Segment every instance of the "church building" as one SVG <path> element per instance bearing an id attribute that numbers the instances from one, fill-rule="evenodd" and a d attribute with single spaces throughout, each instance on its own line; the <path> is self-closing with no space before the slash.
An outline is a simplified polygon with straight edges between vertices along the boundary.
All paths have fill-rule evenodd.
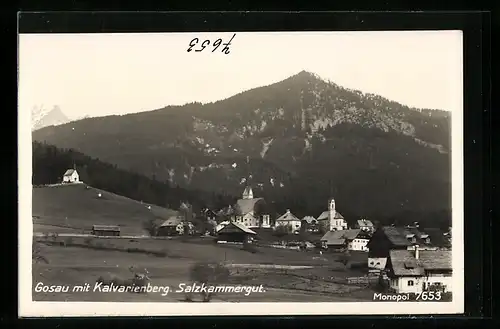
<path id="1" fill-rule="evenodd" d="M 247 185 L 243 192 L 242 198 L 237 201 L 234 207 L 234 212 L 231 217 L 231 221 L 241 224 L 248 228 L 267 228 L 271 227 L 270 219 L 270 215 L 267 213 L 265 200 L 262 198 L 255 198 L 251 186 Z"/>
<path id="2" fill-rule="evenodd" d="M 336 209 L 335 201 L 332 197 L 328 203 L 328 210 L 324 211 L 317 219 L 319 225 L 320 225 L 327 231 L 333 231 L 344 230 L 348 229 L 348 225 L 344 218 Z"/>

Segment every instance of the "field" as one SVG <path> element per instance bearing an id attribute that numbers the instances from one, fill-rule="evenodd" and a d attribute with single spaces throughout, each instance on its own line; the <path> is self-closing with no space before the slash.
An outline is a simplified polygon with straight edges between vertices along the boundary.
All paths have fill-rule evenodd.
<path id="1" fill-rule="evenodd" d="M 34 218 L 34 232 L 82 233 L 84 231 L 90 231 L 93 224 L 104 225 L 119 225 L 124 235 L 141 235 L 146 233 L 143 228 L 143 223 L 151 219 L 164 220 L 177 213 L 175 211 L 152 205 L 147 204 L 82 184 L 69 185 L 33 188 L 33 209 L 32 214 Z"/>
<path id="2" fill-rule="evenodd" d="M 347 276 L 362 275 L 346 268 L 343 264 L 335 261 L 335 255 L 325 256 L 314 253 L 266 248 L 257 248 L 255 253 L 245 251 L 238 247 L 217 245 L 209 241 L 193 241 L 141 239 L 133 240 L 124 239 L 54 238 L 38 238 L 41 253 L 49 263 L 33 263 L 33 283 L 42 282 L 46 285 L 67 285 L 71 287 L 88 283 L 93 287 L 98 277 L 116 275 L 126 279 L 131 277 L 130 266 L 140 269 L 146 268 L 149 272 L 152 286 L 169 286 L 171 292 L 164 297 L 159 293 L 137 294 L 129 293 L 79 292 L 55 293 L 33 292 L 34 300 L 102 301 L 184 301 L 184 293 L 174 293 L 180 283 L 190 284 L 189 277 L 190 268 L 196 263 L 208 261 L 226 264 L 231 273 L 229 280 L 220 284 L 263 286 L 266 291 L 245 296 L 241 293 L 230 293 L 218 294 L 212 301 L 244 302 L 257 301 L 354 301 L 369 300 L 373 295 L 373 291 L 367 287 L 348 285 L 344 282 Z M 292 266 L 309 266 L 304 269 L 296 269 Z M 286 268 L 266 268 L 266 266 L 282 266 Z"/>
<path id="3" fill-rule="evenodd" d="M 33 299 L 37 301 L 137 301 L 176 302 L 185 300 L 185 292 L 177 292 L 180 283 L 190 284 L 190 271 L 193 265 L 203 262 L 224 264 L 230 271 L 229 279 L 217 284 L 262 286 L 265 292 L 253 292 L 246 297 L 244 293 L 230 292 L 219 293 L 211 300 L 222 302 L 267 302 L 271 301 L 294 302 L 355 301 L 365 301 L 373 299 L 373 290 L 366 285 L 347 284 L 347 277 L 363 276 L 366 272 L 354 270 L 338 261 L 342 257 L 336 254 L 277 249 L 266 247 L 256 247 L 251 251 L 243 250 L 242 246 L 218 245 L 209 237 L 178 238 L 166 239 L 139 237 L 147 234 L 143 229 L 144 222 L 152 219 L 163 220 L 174 214 L 174 211 L 143 203 L 84 185 L 85 184 L 33 188 L 33 216 L 36 253 L 48 262 L 33 261 L 33 288 L 38 284 L 68 286 L 69 292 L 38 292 L 33 289 Z M 127 279 L 132 277 L 131 266 L 139 270 L 147 269 L 153 286 L 170 288 L 168 295 L 157 292 L 141 293 L 92 291 L 99 276 Z M 77 235 L 89 232 L 93 224 L 120 225 L 123 234 L 135 238 L 102 238 Z M 91 287 L 89 292 L 72 291 L 75 286 L 87 284 Z"/>

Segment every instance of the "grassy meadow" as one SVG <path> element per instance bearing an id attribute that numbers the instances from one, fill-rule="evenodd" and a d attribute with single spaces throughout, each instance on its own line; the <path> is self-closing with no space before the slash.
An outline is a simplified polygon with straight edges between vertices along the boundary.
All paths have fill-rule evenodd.
<path id="1" fill-rule="evenodd" d="M 190 270 L 195 264 L 207 262 L 224 264 L 230 270 L 230 277 L 223 284 L 263 286 L 265 291 L 246 296 L 242 293 L 222 293 L 215 296 L 212 301 L 227 302 L 258 302 L 281 301 L 288 302 L 365 301 L 373 298 L 373 290 L 366 286 L 350 285 L 345 282 L 347 277 L 364 275 L 363 271 L 354 270 L 340 262 L 341 254 L 310 252 L 262 247 L 256 247 L 250 251 L 244 250 L 241 246 L 216 244 L 212 238 L 202 237 L 161 239 L 157 238 L 102 238 L 90 236 L 64 236 L 64 234 L 88 233 L 93 224 L 120 225 L 123 235 L 144 235 L 143 222 L 153 219 L 159 220 L 168 218 L 174 211 L 146 204 L 87 186 L 83 184 L 63 186 L 33 188 L 34 245 L 38 256 L 42 256 L 43 260 L 33 261 L 32 274 L 33 280 L 33 300 L 38 301 L 107 301 L 128 302 L 132 301 L 167 302 L 184 301 L 184 293 L 176 292 L 180 283 L 190 284 Z M 133 293 L 92 291 L 96 281 L 100 276 L 109 277 L 132 278 L 131 266 L 139 270 L 148 269 L 151 285 L 169 287 L 170 291 L 166 296 L 154 291 L 146 294 Z M 65 285 L 71 287 L 69 292 L 36 292 L 34 288 L 39 281 L 46 285 Z M 72 292 L 72 287 L 87 283 L 91 286 L 90 292 Z M 260 268 L 271 265 L 288 266 L 309 266 L 305 269 L 287 268 Z"/>

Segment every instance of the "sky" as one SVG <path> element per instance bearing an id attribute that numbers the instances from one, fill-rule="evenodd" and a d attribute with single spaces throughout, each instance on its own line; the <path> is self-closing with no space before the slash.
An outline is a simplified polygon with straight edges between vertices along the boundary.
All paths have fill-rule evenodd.
<path id="1" fill-rule="evenodd" d="M 223 99 L 246 90 L 280 81 L 303 70 L 314 73 L 341 86 L 379 95 L 412 107 L 462 111 L 462 35 L 460 31 L 419 31 L 393 32 L 382 31 L 378 32 L 299 32 L 237 33 L 231 43 L 229 55 L 222 53 L 222 45 L 214 53 L 209 45 L 203 52 L 186 52 L 193 38 L 228 41 L 234 33 L 170 33 L 126 34 L 19 34 L 19 111 L 30 111 L 35 106 L 52 107 L 57 104 L 71 120 L 87 116 L 99 116 L 130 113 L 153 110 L 169 105 L 179 105 L 196 101 L 204 103 Z"/>

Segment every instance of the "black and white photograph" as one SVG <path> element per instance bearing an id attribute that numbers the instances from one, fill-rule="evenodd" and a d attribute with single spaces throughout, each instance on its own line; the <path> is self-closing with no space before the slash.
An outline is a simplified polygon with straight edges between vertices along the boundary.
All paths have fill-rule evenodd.
<path id="1" fill-rule="evenodd" d="M 18 52 L 20 313 L 29 316 L 155 315 L 424 314 L 450 314 L 464 311 L 463 220 L 463 44 L 461 31 L 354 31 L 350 32 L 71 33 L 20 34 Z"/>

